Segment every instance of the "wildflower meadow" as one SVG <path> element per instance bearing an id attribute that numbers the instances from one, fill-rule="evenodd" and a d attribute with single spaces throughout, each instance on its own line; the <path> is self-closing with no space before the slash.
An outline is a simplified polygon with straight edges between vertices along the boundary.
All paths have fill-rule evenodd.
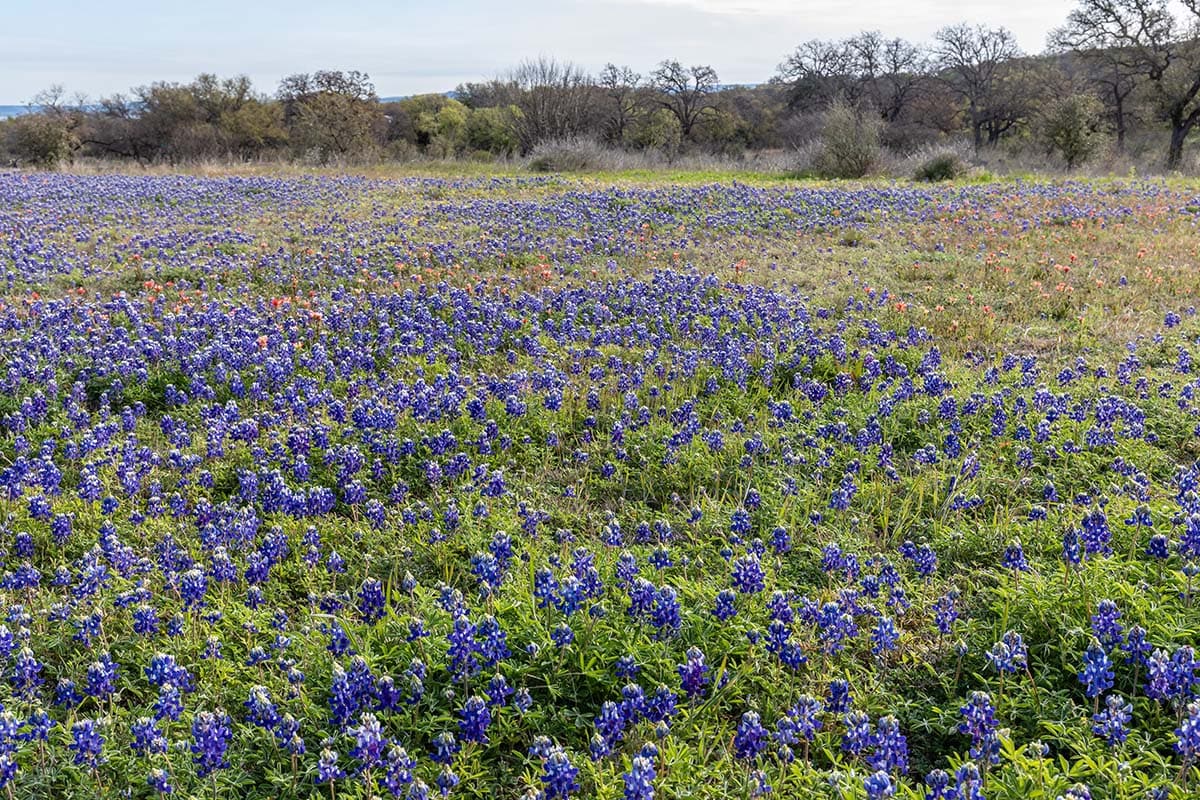
<path id="1" fill-rule="evenodd" d="M 1200 201 L 1195 185 L 1165 181 L 1003 182 L 935 187 L 657 179 L 93 176 L 5 173 L 0 178 L 0 789 L 10 798 L 692 798 L 1165 800 L 1200 796 Z"/>

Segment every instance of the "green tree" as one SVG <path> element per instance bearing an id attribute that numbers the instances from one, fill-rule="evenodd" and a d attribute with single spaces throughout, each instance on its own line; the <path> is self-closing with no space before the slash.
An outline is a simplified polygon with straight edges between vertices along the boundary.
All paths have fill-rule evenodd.
<path id="1" fill-rule="evenodd" d="M 1046 109 L 1039 122 L 1039 135 L 1049 150 L 1061 156 L 1069 169 L 1073 169 L 1096 153 L 1103 143 L 1104 138 L 1099 128 L 1104 109 L 1099 99 L 1089 94 L 1072 94 L 1052 102 Z"/>
<path id="2" fill-rule="evenodd" d="M 284 119 L 293 147 L 302 154 L 311 155 L 324 162 L 334 159 L 363 159 L 377 155 L 386 134 L 388 124 L 368 75 L 355 71 L 319 71 L 311 74 L 298 74 L 287 77 L 281 83 L 277 97 L 283 105 Z"/>
<path id="3" fill-rule="evenodd" d="M 642 116 L 627 130 L 626 139 L 628 144 L 643 149 L 660 150 L 670 154 L 678 150 L 682 140 L 682 128 L 676 115 L 666 108 L 660 108 Z"/>
<path id="4" fill-rule="evenodd" d="M 82 113 L 81 109 L 68 106 L 63 100 L 63 87 L 56 85 L 38 93 L 29 104 L 28 113 L 9 121 L 5 147 L 15 156 L 18 163 L 26 163 L 45 169 L 52 169 L 71 159 L 81 145 L 76 133 Z"/>
<path id="5" fill-rule="evenodd" d="M 403 101 L 412 121 L 418 144 L 422 150 L 435 157 L 447 157 L 455 155 L 465 143 L 465 131 L 470 110 L 458 101 L 435 93 Z"/>
<path id="6" fill-rule="evenodd" d="M 14 155 L 18 163 L 27 163 L 40 168 L 53 169 L 71 158 L 79 143 L 69 122 L 60 116 L 44 112 L 34 112 L 17 117 L 8 123 L 7 149 Z"/>
<path id="7" fill-rule="evenodd" d="M 518 148 L 520 143 L 517 125 L 521 111 L 516 106 L 482 108 L 473 110 L 467 119 L 464 132 L 467 146 L 470 150 L 488 152 L 496 155 L 511 156 Z"/>

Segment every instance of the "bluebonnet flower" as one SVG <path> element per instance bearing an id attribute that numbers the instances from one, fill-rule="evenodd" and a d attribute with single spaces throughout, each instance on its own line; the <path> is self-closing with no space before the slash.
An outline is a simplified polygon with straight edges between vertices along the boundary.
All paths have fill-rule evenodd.
<path id="1" fill-rule="evenodd" d="M 116 689 L 115 684 L 119 669 L 108 653 L 102 653 L 97 661 L 88 666 L 86 673 L 86 686 L 85 690 L 88 695 L 99 700 L 106 700 Z"/>
<path id="2" fill-rule="evenodd" d="M 1031 568 L 1027 560 L 1020 541 L 1016 540 L 1007 547 L 1004 553 L 1002 561 L 1003 566 L 1007 569 L 1014 572 L 1029 572 Z"/>
<path id="3" fill-rule="evenodd" d="M 1107 653 L 1097 642 L 1093 643 L 1084 654 L 1083 668 L 1079 675 L 1079 680 L 1084 684 L 1086 695 L 1094 699 L 1113 685 L 1113 678 L 1112 663 Z"/>
<path id="4" fill-rule="evenodd" d="M 73 760 L 76 765 L 93 769 L 107 760 L 101 755 L 105 740 L 98 729 L 95 720 L 83 719 L 73 723 L 71 729 L 72 740 L 68 747 L 74 752 Z"/>
<path id="5" fill-rule="evenodd" d="M 1064 534 L 1062 542 L 1062 557 L 1064 562 L 1069 566 L 1078 566 L 1082 561 L 1082 551 L 1080 539 L 1078 530 L 1073 529 L 1069 529 Z"/>
<path id="6" fill-rule="evenodd" d="M 462 739 L 469 742 L 488 743 L 487 729 L 491 722 L 491 712 L 486 702 L 478 696 L 471 696 L 459 712 L 459 728 Z"/>
<path id="7" fill-rule="evenodd" d="M 132 724 L 131 729 L 133 736 L 132 749 L 140 755 L 166 752 L 168 743 L 155 721 L 147 717 L 141 717 Z"/>
<path id="8" fill-rule="evenodd" d="M 365 769 L 373 768 L 381 763 L 387 741 L 383 735 L 380 723 L 374 715 L 368 712 L 363 714 L 357 727 L 349 729 L 349 734 L 354 738 L 355 743 L 351 753 L 352 757 L 358 759 Z"/>
<path id="9" fill-rule="evenodd" d="M 1120 645 L 1122 651 L 1126 653 L 1125 662 L 1135 664 L 1139 666 L 1145 666 L 1147 662 L 1147 655 L 1153 649 L 1146 639 L 1147 633 L 1145 629 L 1136 625 L 1129 629 L 1125 642 Z"/>
<path id="10" fill-rule="evenodd" d="M 845 729 L 841 741 L 841 749 L 852 755 L 859 755 L 863 753 L 871 746 L 873 739 L 870 718 L 865 712 L 849 711 L 843 715 L 842 720 Z"/>
<path id="11" fill-rule="evenodd" d="M 1187 706 L 1179 726 L 1175 732 L 1177 741 L 1174 746 L 1175 751 L 1182 756 L 1185 766 L 1189 766 L 1195 763 L 1200 753 L 1200 702 L 1193 702 Z"/>
<path id="12" fill-rule="evenodd" d="M 738 724 L 733 743 L 734 751 L 737 758 L 751 761 L 755 761 L 765 748 L 768 737 L 768 733 L 761 723 L 760 715 L 755 711 L 746 711 L 742 716 Z"/>
<path id="13" fill-rule="evenodd" d="M 406 750 L 398 744 L 393 743 L 389 747 L 386 758 L 385 769 L 385 774 L 380 777 L 380 783 L 394 797 L 399 797 L 414 781 L 413 771 L 416 766 L 416 760 L 410 757 Z"/>
<path id="14" fill-rule="evenodd" d="M 724 622 L 738 614 L 735 604 L 736 597 L 732 591 L 725 589 L 718 593 L 714 610 L 712 612 L 720 621 Z"/>
<path id="15" fill-rule="evenodd" d="M 1112 555 L 1111 540 L 1111 534 L 1106 516 L 1102 510 L 1097 509 L 1083 517 L 1081 539 L 1087 556 L 1100 555 Z"/>
<path id="16" fill-rule="evenodd" d="M 750 553 L 736 559 L 732 566 L 732 585 L 739 592 L 745 594 L 754 594 L 762 591 L 765 584 L 765 573 L 757 555 Z"/>
<path id="17" fill-rule="evenodd" d="M 1004 634 L 1001 641 L 996 643 L 991 650 L 987 653 L 987 657 L 992 666 L 1000 673 L 1014 673 L 1027 667 L 1027 650 L 1020 634 L 1013 631 L 1009 631 Z"/>
<path id="18" fill-rule="evenodd" d="M 899 549 L 901 555 L 913 563 L 918 575 L 927 579 L 933 576 L 937 568 L 937 557 L 935 551 L 927 544 L 922 544 L 919 548 L 911 541 L 905 541 Z"/>
<path id="19" fill-rule="evenodd" d="M 357 607 L 360 617 L 368 624 L 373 624 L 381 620 L 386 614 L 386 602 L 382 584 L 374 578 L 367 578 L 362 582 L 358 594 L 358 603 Z"/>
<path id="20" fill-rule="evenodd" d="M 478 673 L 480 666 L 477 655 L 478 645 L 476 641 L 476 627 L 465 614 L 458 614 L 453 621 L 452 630 L 446 635 L 449 643 L 448 656 L 450 660 L 450 670 L 456 680 L 464 680 L 473 676 Z"/>
<path id="21" fill-rule="evenodd" d="M 705 661 L 704 653 L 694 646 L 689 648 L 686 654 L 686 663 L 677 666 L 677 670 L 680 676 L 682 687 L 689 700 L 694 700 L 703 695 L 705 688 L 710 681 L 708 676 L 709 668 Z"/>
<path id="22" fill-rule="evenodd" d="M 172 683 L 164 683 L 160 689 L 159 694 L 155 701 L 156 720 L 178 720 L 184 709 L 182 695 L 177 686 Z"/>
<path id="23" fill-rule="evenodd" d="M 161 768 L 154 768 L 148 773 L 146 781 L 148 786 L 160 794 L 164 795 L 173 793 L 174 788 L 170 781 L 170 776 L 168 772 Z"/>
<path id="24" fill-rule="evenodd" d="M 651 615 L 651 622 L 656 627 L 655 638 L 660 639 L 668 638 L 678 632 L 682 622 L 680 606 L 676 590 L 670 586 L 663 586 L 655 593 Z"/>
<path id="25" fill-rule="evenodd" d="M 452 762 L 456 754 L 461 750 L 461 746 L 457 741 L 454 735 L 449 732 L 444 732 L 434 737 L 432 742 L 433 748 L 431 753 L 431 757 L 436 763 L 443 764 L 448 764 Z"/>
<path id="26" fill-rule="evenodd" d="M 950 775 L 941 769 L 936 769 L 925 776 L 925 782 L 927 789 L 924 800 L 958 800 L 959 795 L 956 787 L 950 786 Z"/>
<path id="27" fill-rule="evenodd" d="M 202 604 L 208 588 L 207 577 L 200 569 L 190 569 L 180 577 L 179 590 L 185 609 L 194 609 Z"/>
<path id="28" fill-rule="evenodd" d="M 1111 694 L 1106 698 L 1105 707 L 1092 716 L 1093 723 L 1092 730 L 1094 734 L 1104 739 L 1109 746 L 1115 747 L 1125 742 L 1128 736 L 1128 727 L 1132 720 L 1132 704 L 1127 701 L 1119 694 Z"/>
<path id="29" fill-rule="evenodd" d="M 623 800 L 654 800 L 654 788 L 653 784 L 656 777 L 656 772 L 653 760 L 644 756 L 639 755 L 633 757 L 629 771 L 622 776 L 624 785 Z"/>
<path id="30" fill-rule="evenodd" d="M 284 714 L 280 719 L 274 731 L 277 742 L 288 752 L 293 755 L 303 755 L 306 751 L 306 746 L 303 739 L 300 735 L 300 723 L 290 714 Z"/>
<path id="31" fill-rule="evenodd" d="M 347 773 L 338 766 L 338 756 L 337 752 L 327 747 L 322 750 L 318 762 L 318 770 L 316 778 L 318 783 L 329 783 L 345 777 Z"/>
<path id="32" fill-rule="evenodd" d="M 460 782 L 459 776 L 453 771 L 449 765 L 443 765 L 435 781 L 440 793 L 443 798 L 448 797 L 452 791 Z"/>
<path id="33" fill-rule="evenodd" d="M 545 759 L 541 781 L 543 785 L 546 800 L 554 800 L 560 798 L 567 800 L 573 792 L 580 788 L 576 780 L 579 770 L 572 765 L 566 753 L 560 746 L 554 745 Z"/>
<path id="34" fill-rule="evenodd" d="M 1110 652 L 1123 641 L 1123 627 L 1120 623 L 1121 612 L 1114 602 L 1108 599 L 1104 599 L 1099 602 L 1097 611 L 1091 618 L 1092 631 L 1104 648 Z"/>
<path id="35" fill-rule="evenodd" d="M 828 602 L 823 605 L 818 614 L 817 621 L 819 629 L 819 636 L 824 652 L 835 655 L 845 648 L 845 641 L 856 637 L 859 632 L 852 616 L 844 610 L 841 604 L 837 602 Z"/>
<path id="36" fill-rule="evenodd" d="M 933 605 L 935 624 L 939 632 L 944 635 L 951 634 L 954 622 L 958 621 L 959 615 L 956 605 L 959 594 L 956 590 L 951 590 L 939 598 Z"/>
<path id="37" fill-rule="evenodd" d="M 796 734 L 804 740 L 811 741 L 822 727 L 823 723 L 820 717 L 823 710 L 822 701 L 807 695 L 801 695 L 788 713 L 795 725 Z"/>
<path id="38" fill-rule="evenodd" d="M 14 661 L 11 674 L 11 684 L 15 693 L 23 699 L 30 700 L 34 698 L 43 681 L 42 676 L 43 665 L 35 657 L 32 650 L 28 647 L 22 647 Z M 79 701 L 79 696 L 74 690 L 74 684 L 70 683 L 70 692 L 56 694 L 56 698 L 62 701 L 56 704 L 63 705 L 76 705 Z"/>
<path id="39" fill-rule="evenodd" d="M 497 672 L 489 682 L 486 690 L 488 706 L 492 708 L 499 708 L 504 707 L 508 704 L 509 698 L 516 692 L 509 685 L 503 674 Z"/>
<path id="40" fill-rule="evenodd" d="M 879 657 L 895 649 L 900 635 L 892 619 L 881 615 L 871 635 L 872 643 L 872 653 Z"/>
<path id="41" fill-rule="evenodd" d="M 594 722 L 599 740 L 599 752 L 601 757 L 611 752 L 612 747 L 622 739 L 627 721 L 626 715 L 622 713 L 620 706 L 610 700 L 602 704 L 601 709 Z"/>
<path id="42" fill-rule="evenodd" d="M 574 631 L 568 623 L 562 622 L 551 631 L 551 638 L 554 644 L 561 648 L 565 648 L 573 642 L 575 637 Z"/>
<path id="43" fill-rule="evenodd" d="M 885 716 L 878 720 L 873 741 L 873 751 L 867 758 L 868 764 L 874 769 L 901 775 L 908 771 L 908 751 L 907 740 L 900 728 L 898 720 L 893 716 Z"/>
<path id="44" fill-rule="evenodd" d="M 850 685 L 848 681 L 841 679 L 836 679 L 829 682 L 824 704 L 827 710 L 833 714 L 840 714 L 849 710 L 853 702 Z"/>
<path id="45" fill-rule="evenodd" d="M 955 772 L 956 796 L 962 800 L 984 800 L 983 787 L 983 781 L 977 765 L 973 763 L 968 763 L 959 767 Z"/>
<path id="46" fill-rule="evenodd" d="M 28 732 L 22 734 L 22 738 L 28 741 L 38 741 L 43 742 L 48 741 L 50 731 L 58 724 L 43 710 L 39 709 L 31 714 L 25 723 L 29 728 Z"/>
<path id="47" fill-rule="evenodd" d="M 975 691 L 970 694 L 967 703 L 960 708 L 960 714 L 963 718 L 959 725 L 959 731 L 970 736 L 972 740 L 970 754 L 973 759 L 997 764 L 999 760 L 999 741 L 994 707 L 988 694 L 981 691 Z"/>
<path id="48" fill-rule="evenodd" d="M 882 800 L 895 796 L 895 787 L 887 771 L 880 770 L 863 778 L 863 784 L 868 800 Z"/>
<path id="49" fill-rule="evenodd" d="M 214 771 L 228 767 L 226 753 L 232 734 L 230 717 L 222 712 L 201 711 L 197 713 L 193 719 L 191 730 L 193 739 L 191 749 L 199 778 L 206 777 Z"/>
<path id="50" fill-rule="evenodd" d="M 1163 534 L 1155 534 L 1150 537 L 1145 553 L 1149 556 L 1156 559 L 1163 560 L 1169 558 L 1169 540 L 1167 536 Z"/>

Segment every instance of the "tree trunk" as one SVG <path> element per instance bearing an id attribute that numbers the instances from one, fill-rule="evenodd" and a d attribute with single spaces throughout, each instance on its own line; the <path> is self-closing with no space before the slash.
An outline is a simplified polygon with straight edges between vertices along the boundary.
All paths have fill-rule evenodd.
<path id="1" fill-rule="evenodd" d="M 1126 126 L 1126 115 L 1124 109 L 1124 100 L 1119 91 L 1114 92 L 1115 108 L 1116 148 L 1118 153 L 1125 153 Z"/>
<path id="2" fill-rule="evenodd" d="M 1183 149 L 1183 145 L 1191 126 L 1185 122 L 1172 120 L 1172 128 L 1167 163 L 1167 169 L 1177 169 L 1180 165 L 1182 161 Z"/>

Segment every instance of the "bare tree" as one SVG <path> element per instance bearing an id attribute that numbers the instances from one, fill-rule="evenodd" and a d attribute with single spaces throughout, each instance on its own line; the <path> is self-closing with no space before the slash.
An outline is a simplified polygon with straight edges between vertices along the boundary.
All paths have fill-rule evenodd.
<path id="1" fill-rule="evenodd" d="M 652 74 L 650 83 L 660 94 L 659 103 L 677 118 L 684 139 L 691 139 L 693 130 L 704 112 L 713 105 L 713 94 L 718 87 L 718 75 L 712 67 L 705 65 L 694 65 L 685 69 L 678 61 L 664 60 Z"/>
<path id="2" fill-rule="evenodd" d="M 642 104 L 642 77 L 627 66 L 618 67 L 610 63 L 605 65 L 599 76 L 599 85 L 608 100 L 608 116 L 604 123 L 604 133 L 607 140 L 614 143 L 622 143 L 625 139 L 627 131 Z"/>
<path id="3" fill-rule="evenodd" d="M 1011 32 L 1003 27 L 989 29 L 985 26 L 962 23 L 940 29 L 935 36 L 935 56 L 944 72 L 947 84 L 965 105 L 976 154 L 981 150 L 986 132 L 990 141 L 996 139 L 1007 127 L 1004 120 L 1008 115 L 999 112 L 1002 105 L 999 101 L 1004 72 L 1021 53 Z"/>
<path id="4" fill-rule="evenodd" d="M 842 41 L 811 40 L 800 45 L 779 68 L 776 81 L 789 86 L 789 107 L 798 110 L 816 110 L 825 108 L 839 98 L 856 107 L 869 103 L 887 123 L 896 123 L 911 105 L 926 77 L 927 59 L 921 49 L 901 38 L 885 39 L 878 31 L 866 31 Z"/>
<path id="5" fill-rule="evenodd" d="M 823 109 L 840 97 L 852 105 L 857 105 L 860 96 L 861 84 L 855 76 L 855 54 L 847 41 L 810 40 L 801 44 L 778 68 L 777 81 L 788 86 L 788 106 L 795 111 L 815 111 Z"/>
<path id="6" fill-rule="evenodd" d="M 883 42 L 879 62 L 881 67 L 880 82 L 876 103 L 885 120 L 890 123 L 896 123 L 904 116 L 926 83 L 928 68 L 928 55 L 919 47 L 903 39 L 895 38 Z"/>
<path id="7" fill-rule="evenodd" d="M 1171 132 L 1166 166 L 1173 169 L 1181 163 L 1185 140 L 1200 119 L 1200 0 L 1183 0 L 1184 19 L 1176 18 L 1165 0 L 1080 0 L 1079 6 L 1071 13 L 1065 26 L 1055 32 L 1052 39 L 1058 46 L 1084 53 L 1104 53 L 1103 58 L 1114 61 L 1123 85 L 1134 75 L 1151 87 L 1157 112 L 1170 124 Z"/>
<path id="8" fill-rule="evenodd" d="M 506 105 L 514 105 L 520 112 L 517 122 L 522 151 L 527 152 L 540 142 L 577 136 L 591 131 L 596 112 L 595 89 L 591 79 L 581 67 L 572 63 L 542 57 L 537 59 L 523 62 L 502 79 L 494 83 L 492 95 Z"/>

